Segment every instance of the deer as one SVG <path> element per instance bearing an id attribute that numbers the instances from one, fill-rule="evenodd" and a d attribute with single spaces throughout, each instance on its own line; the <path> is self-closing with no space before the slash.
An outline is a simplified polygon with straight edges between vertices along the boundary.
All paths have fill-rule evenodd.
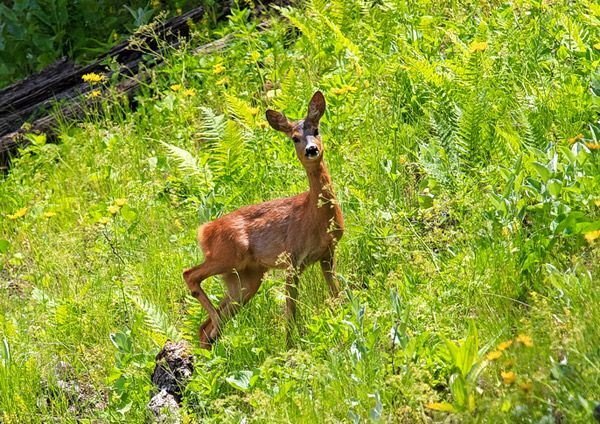
<path id="1" fill-rule="evenodd" d="M 234 316 L 257 292 L 267 271 L 271 269 L 285 269 L 287 341 L 290 345 L 290 330 L 295 322 L 299 277 L 309 265 L 319 262 L 331 296 L 337 297 L 340 290 L 335 271 L 334 250 L 343 234 L 344 224 L 342 212 L 334 194 L 331 177 L 323 160 L 324 152 L 323 144 L 319 131 L 319 122 L 326 109 L 325 96 L 318 90 L 310 100 L 306 117 L 297 121 L 291 121 L 282 113 L 270 109 L 266 111 L 266 119 L 272 128 L 283 133 L 292 140 L 297 157 L 307 174 L 309 190 L 300 194 L 243 207 L 200 226 L 197 232 L 197 240 L 205 258 L 201 264 L 183 271 L 183 278 L 193 297 L 197 299 L 208 314 L 208 319 L 201 324 L 198 332 L 201 347 L 210 350 L 221 334 L 224 322 Z M 221 275 L 225 288 L 225 295 L 216 309 L 201 286 L 208 277 Z"/>

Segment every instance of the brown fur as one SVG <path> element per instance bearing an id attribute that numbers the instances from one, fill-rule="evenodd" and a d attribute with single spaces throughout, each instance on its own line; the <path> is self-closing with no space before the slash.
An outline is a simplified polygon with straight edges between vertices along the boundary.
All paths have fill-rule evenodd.
<path id="1" fill-rule="evenodd" d="M 206 259 L 202 264 L 185 271 L 183 276 L 194 297 L 198 299 L 210 316 L 200 327 L 200 344 L 208 349 L 219 336 L 222 322 L 231 316 L 256 293 L 267 270 L 273 268 L 283 268 L 288 270 L 286 285 L 288 292 L 286 303 L 286 315 L 291 322 L 295 318 L 298 276 L 308 265 L 319 261 L 332 295 L 337 295 L 339 287 L 335 279 L 334 260 L 334 250 L 343 233 L 343 218 L 332 189 L 331 179 L 323 160 L 323 146 L 319 135 L 315 136 L 319 121 L 325 109 L 325 101 L 321 93 L 317 91 L 311 100 L 306 120 L 291 122 L 282 114 L 271 110 L 267 111 L 267 118 L 272 127 L 285 133 L 294 140 L 297 156 L 307 172 L 309 191 L 292 197 L 278 199 L 244 207 L 203 225 L 198 230 L 198 241 Z M 201 287 L 201 281 L 213 275 L 223 275 L 227 293 L 216 310 Z M 309 157 L 306 149 L 313 144 L 318 151 L 318 157 Z"/>

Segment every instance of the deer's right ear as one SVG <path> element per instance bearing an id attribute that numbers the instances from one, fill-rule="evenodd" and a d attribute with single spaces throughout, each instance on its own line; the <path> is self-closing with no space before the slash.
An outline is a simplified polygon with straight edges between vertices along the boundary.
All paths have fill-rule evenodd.
<path id="1" fill-rule="evenodd" d="M 266 118 L 269 123 L 273 129 L 287 133 L 291 132 L 292 126 L 288 119 L 282 113 L 272 110 L 266 110 Z"/>

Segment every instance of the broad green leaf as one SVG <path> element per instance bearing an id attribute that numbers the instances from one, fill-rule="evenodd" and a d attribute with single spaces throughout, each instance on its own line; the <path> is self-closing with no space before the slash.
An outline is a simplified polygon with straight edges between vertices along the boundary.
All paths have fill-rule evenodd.
<path id="1" fill-rule="evenodd" d="M 462 372 L 462 375 L 466 377 L 475 363 L 478 355 L 478 343 L 479 345 L 477 329 L 472 319 L 469 323 L 469 328 L 467 337 L 461 348 L 462 352 L 462 360 L 459 366 Z"/>
<path id="2" fill-rule="evenodd" d="M 465 409 L 467 406 L 467 400 L 468 396 L 467 385 L 465 380 L 463 376 L 458 373 L 453 373 L 449 380 L 449 386 L 456 405 L 458 405 L 461 409 Z"/>
<path id="3" fill-rule="evenodd" d="M 547 190 L 548 190 L 549 194 L 555 198 L 561 193 L 562 186 L 562 182 L 556 179 L 551 179 L 547 182 L 546 186 Z"/>
<path id="4" fill-rule="evenodd" d="M 120 211 L 121 215 L 126 221 L 130 223 L 134 222 L 137 218 L 137 214 L 134 209 L 127 205 L 124 205 L 121 209 Z"/>
<path id="5" fill-rule="evenodd" d="M 248 370 L 243 370 L 226 377 L 226 382 L 230 384 L 233 387 L 239 390 L 243 391 L 247 391 L 251 386 L 251 379 L 253 375 L 253 372 Z"/>
<path id="6" fill-rule="evenodd" d="M 538 162 L 534 162 L 530 164 L 536 171 L 542 179 L 545 182 L 549 180 L 551 176 L 552 175 L 550 170 L 544 165 Z"/>

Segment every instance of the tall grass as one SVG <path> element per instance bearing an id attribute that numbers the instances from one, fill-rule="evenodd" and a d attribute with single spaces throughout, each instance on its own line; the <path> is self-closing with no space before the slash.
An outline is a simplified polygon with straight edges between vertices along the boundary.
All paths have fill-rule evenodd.
<path id="1" fill-rule="evenodd" d="M 196 370 L 184 396 L 183 420 L 215 422 L 425 422 L 457 419 L 468 422 L 588 422 L 600 397 L 600 317 L 597 294 L 600 217 L 598 25 L 600 10 L 591 2 L 470 3 L 311 1 L 299 8 L 284 8 L 261 33 L 246 12 L 237 11 L 215 35 L 233 34 L 233 42 L 222 52 L 197 57 L 186 49 L 169 56 L 166 66 L 154 71 L 152 82 L 138 97 L 135 112 L 117 98 L 107 97 L 100 117 L 91 110 L 87 122 L 63 127 L 58 145 L 45 144 L 42 137 L 24 151 L 0 185 L 0 308 L 0 409 L 3 422 L 94 421 L 140 422 L 146 419 L 153 357 L 167 338 L 182 337 L 196 343 L 196 330 L 205 313 L 187 291 L 180 276 L 183 269 L 202 260 L 195 243 L 195 226 L 244 205 L 304 191 L 308 185 L 288 140 L 266 127 L 264 109 L 281 109 L 290 117 L 300 117 L 317 87 L 326 93 L 328 108 L 322 124 L 325 154 L 348 227 L 338 250 L 339 276 L 345 289 L 339 300 L 331 300 L 319 271 L 310 268 L 300 279 L 299 333 L 294 350 L 285 346 L 283 274 L 271 272 L 251 304 L 225 326 L 223 337 L 212 352 L 197 350 Z M 217 279 L 204 283 L 214 300 L 223 294 Z"/>

